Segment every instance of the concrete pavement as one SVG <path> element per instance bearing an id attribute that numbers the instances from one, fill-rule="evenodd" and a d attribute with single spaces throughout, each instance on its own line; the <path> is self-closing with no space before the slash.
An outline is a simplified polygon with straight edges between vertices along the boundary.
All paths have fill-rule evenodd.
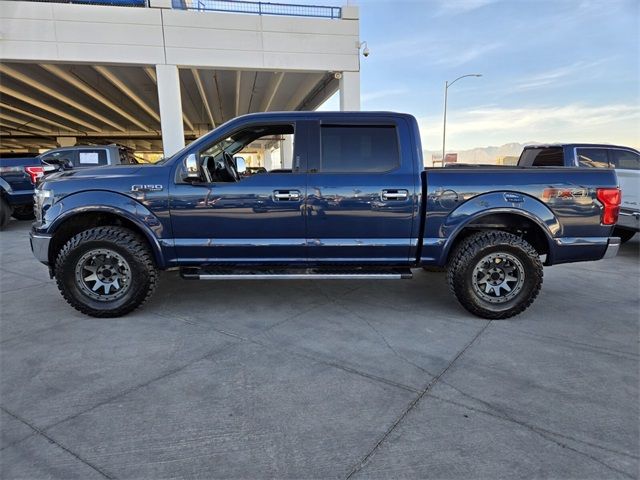
<path id="1" fill-rule="evenodd" d="M 416 271 L 412 281 L 248 282 L 186 282 L 173 273 L 163 274 L 156 296 L 140 310 L 120 319 L 95 319 L 79 314 L 65 303 L 44 268 L 29 253 L 27 222 L 13 222 L 0 236 L 0 470 L 2 478 L 498 478 L 637 478 L 639 463 L 639 386 L 640 244 L 637 236 L 612 260 L 547 268 L 542 294 L 530 309 L 512 320 L 490 322 L 468 315 L 449 294 L 443 274 Z"/>

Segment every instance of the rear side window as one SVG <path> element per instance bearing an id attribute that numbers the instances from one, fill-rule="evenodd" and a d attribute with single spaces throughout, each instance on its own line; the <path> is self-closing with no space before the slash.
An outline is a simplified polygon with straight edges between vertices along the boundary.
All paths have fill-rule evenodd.
<path id="1" fill-rule="evenodd" d="M 640 154 L 631 151 L 615 149 L 610 151 L 612 165 L 617 169 L 634 170 L 640 170 Z"/>
<path id="2" fill-rule="evenodd" d="M 106 150 L 104 149 L 83 149 L 78 152 L 78 162 L 76 166 L 85 167 L 106 165 L 108 164 Z"/>
<path id="3" fill-rule="evenodd" d="M 609 164 L 607 152 L 607 149 L 603 148 L 579 148 L 577 151 L 578 166 L 582 167 L 601 168 L 608 168 Z"/>
<path id="4" fill-rule="evenodd" d="M 543 149 L 540 149 L 535 157 L 532 162 L 532 166 L 551 167 L 560 167 L 564 166 L 564 157 L 562 148 L 547 148 Z"/>
<path id="5" fill-rule="evenodd" d="M 321 160 L 320 171 L 324 172 L 347 173 L 355 173 L 359 172 L 366 173 L 384 172 L 399 168 L 400 160 L 396 130 L 395 126 L 321 126 Z"/>

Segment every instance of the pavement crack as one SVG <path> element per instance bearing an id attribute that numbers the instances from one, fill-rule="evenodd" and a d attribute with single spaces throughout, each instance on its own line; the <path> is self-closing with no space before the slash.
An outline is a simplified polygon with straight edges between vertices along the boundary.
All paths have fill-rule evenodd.
<path id="1" fill-rule="evenodd" d="M 495 412 L 480 409 L 458 402 L 435 395 L 430 393 L 428 396 L 446 403 L 452 404 L 462 408 L 513 423 L 525 428 L 538 435 L 546 440 L 559 446 L 568 449 L 601 465 L 610 470 L 620 474 L 626 477 L 634 479 L 635 477 L 622 470 L 616 468 L 610 465 L 590 454 L 577 449 L 552 437 L 555 436 L 586 445 L 612 453 L 636 459 L 640 457 L 613 450 L 588 442 L 577 439 L 532 425 L 512 417 L 501 410 L 477 398 L 467 395 L 466 396 L 486 405 Z M 465 394 L 444 381 L 443 383 L 465 395 Z"/>
<path id="2" fill-rule="evenodd" d="M 368 319 L 346 305 L 342 302 L 336 301 L 335 303 L 343 308 L 348 312 L 356 317 L 366 323 L 371 330 L 380 338 L 391 352 L 398 358 L 405 362 L 405 363 L 414 367 L 433 378 L 435 374 L 427 370 L 409 359 L 396 350 L 390 343 L 386 337 L 376 328 L 374 327 Z"/>
<path id="3" fill-rule="evenodd" d="M 490 319 L 474 336 L 456 355 L 438 375 L 434 377 L 418 395 L 407 407 L 387 430 L 369 452 L 363 457 L 361 461 L 352 468 L 345 478 L 347 480 L 351 478 L 363 468 L 373 456 L 389 436 L 406 417 L 417 405 L 420 401 L 439 381 L 465 352 L 473 345 L 492 323 Z"/>
<path id="4" fill-rule="evenodd" d="M 0 406 L 0 409 L 8 415 L 27 426 L 37 434 L 41 436 L 61 449 L 98 473 L 103 477 L 109 479 L 114 479 L 115 477 L 111 476 L 93 464 L 59 442 L 49 435 L 43 430 L 39 429 L 24 419 L 3 407 Z M 31 438 L 32 435 L 24 438 Z M 20 442 L 15 442 L 14 445 L 18 443 Z"/>

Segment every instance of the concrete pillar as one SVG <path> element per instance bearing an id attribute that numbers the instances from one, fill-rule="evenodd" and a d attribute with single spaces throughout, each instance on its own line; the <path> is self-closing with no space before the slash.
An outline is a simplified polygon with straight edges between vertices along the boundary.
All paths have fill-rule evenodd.
<path id="1" fill-rule="evenodd" d="M 161 129 L 164 154 L 167 157 L 174 154 L 185 146 L 181 101 L 179 74 L 177 66 L 173 65 L 156 65 L 157 85 L 161 122 Z"/>
<path id="2" fill-rule="evenodd" d="M 360 111 L 360 72 L 350 72 L 344 71 L 339 81 L 340 101 L 340 111 Z"/>
<path id="3" fill-rule="evenodd" d="M 76 137 L 57 137 L 56 140 L 60 147 L 66 147 L 75 146 L 77 142 L 77 141 Z"/>
<path id="4" fill-rule="evenodd" d="M 282 168 L 287 169 L 291 169 L 293 162 L 293 135 L 284 135 L 284 138 L 280 145 Z"/>

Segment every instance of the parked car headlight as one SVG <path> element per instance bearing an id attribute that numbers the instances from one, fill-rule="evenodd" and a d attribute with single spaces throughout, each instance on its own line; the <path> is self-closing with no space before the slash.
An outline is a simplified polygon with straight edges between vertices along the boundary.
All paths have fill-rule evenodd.
<path id="1" fill-rule="evenodd" d="M 43 215 L 44 209 L 52 205 L 54 196 L 52 190 L 43 189 L 37 188 L 34 194 L 34 212 L 37 222 L 42 222 Z"/>

